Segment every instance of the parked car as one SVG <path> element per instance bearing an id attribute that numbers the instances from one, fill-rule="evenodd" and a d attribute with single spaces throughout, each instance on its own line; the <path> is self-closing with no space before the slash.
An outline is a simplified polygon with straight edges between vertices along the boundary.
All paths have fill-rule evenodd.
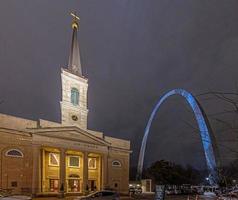
<path id="1" fill-rule="evenodd" d="M 136 194 L 141 194 L 142 192 L 142 188 L 140 184 L 130 184 L 129 187 L 129 193 Z"/>
<path id="2" fill-rule="evenodd" d="M 116 192 L 114 191 L 105 190 L 101 191 L 95 192 L 86 196 L 76 197 L 75 200 L 120 200 L 119 194 Z"/>
<path id="3" fill-rule="evenodd" d="M 234 191 L 231 191 L 225 194 L 219 196 L 221 197 L 218 199 L 225 199 L 238 200 L 238 191 L 236 190 L 232 190 Z"/>
<path id="4" fill-rule="evenodd" d="M 166 195 L 174 195 L 175 194 L 175 190 L 173 189 L 166 189 L 165 192 Z"/>
<path id="5" fill-rule="evenodd" d="M 182 192 L 180 189 L 175 189 L 174 192 L 174 194 L 178 195 L 183 193 Z"/>

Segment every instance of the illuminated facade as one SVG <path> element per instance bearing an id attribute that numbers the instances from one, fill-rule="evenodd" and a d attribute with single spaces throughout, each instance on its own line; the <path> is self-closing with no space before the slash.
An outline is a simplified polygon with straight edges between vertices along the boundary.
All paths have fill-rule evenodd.
<path id="1" fill-rule="evenodd" d="M 185 98 L 188 103 L 192 109 L 199 127 L 201 140 L 203 145 L 204 152 L 208 169 L 210 173 L 210 183 L 212 184 L 216 184 L 218 180 L 217 167 L 217 163 L 216 156 L 218 155 L 217 148 L 215 144 L 214 136 L 213 136 L 206 117 L 201 107 L 193 95 L 185 90 L 181 89 L 174 89 L 165 94 L 158 102 L 154 108 L 151 114 L 145 130 L 144 136 L 143 138 L 139 156 L 138 167 L 138 178 L 140 178 L 142 172 L 145 152 L 147 140 L 152 122 L 159 108 L 164 101 L 169 97 L 173 95 L 179 95 Z"/>
<path id="2" fill-rule="evenodd" d="M 79 193 L 79 194 L 103 189 L 104 188 L 110 188 L 122 193 L 128 193 L 129 169 L 130 141 L 119 139 L 106 136 L 101 132 L 89 130 L 87 127 L 87 117 L 88 113 L 87 102 L 87 97 L 88 81 L 82 74 L 78 42 L 77 37 L 78 25 L 75 17 L 72 24 L 73 32 L 69 63 L 67 68 L 62 68 L 61 73 L 62 86 L 61 115 L 61 123 L 58 123 L 40 119 L 38 121 L 34 121 L 8 115 L 0 114 L 0 132 L 1 136 L 0 147 L 0 188 L 10 190 L 14 193 L 31 193 L 35 195 L 56 195 L 64 193 L 72 194 Z"/>

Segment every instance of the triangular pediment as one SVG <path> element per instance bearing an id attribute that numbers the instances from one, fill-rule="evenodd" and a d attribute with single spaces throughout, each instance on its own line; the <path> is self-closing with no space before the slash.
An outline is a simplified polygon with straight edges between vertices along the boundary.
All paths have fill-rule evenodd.
<path id="1" fill-rule="evenodd" d="M 67 140 L 76 141 L 80 142 L 93 144 L 97 145 L 110 146 L 110 143 L 109 143 L 102 139 L 104 138 L 99 138 L 91 134 L 85 130 L 81 129 L 77 127 L 51 127 L 47 128 L 43 128 L 31 129 L 33 133 L 39 135 L 54 138 L 58 138 Z"/>

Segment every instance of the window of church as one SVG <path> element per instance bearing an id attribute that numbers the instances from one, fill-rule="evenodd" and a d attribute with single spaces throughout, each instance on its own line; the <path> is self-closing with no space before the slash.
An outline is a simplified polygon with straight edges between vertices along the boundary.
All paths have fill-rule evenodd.
<path id="1" fill-rule="evenodd" d="M 96 169 L 96 158 L 88 158 L 88 168 L 91 169 Z"/>
<path id="2" fill-rule="evenodd" d="M 23 157 L 23 154 L 20 150 L 16 149 L 11 149 L 7 151 L 5 155 L 11 157 Z"/>
<path id="3" fill-rule="evenodd" d="M 58 153 L 49 153 L 49 165 L 54 166 L 59 166 L 59 159 L 60 157 Z"/>
<path id="4" fill-rule="evenodd" d="M 115 167 L 121 167 L 121 162 L 117 160 L 113 160 L 115 161 L 112 161 L 112 166 Z"/>
<path id="5" fill-rule="evenodd" d="M 74 105 L 78 105 L 79 103 L 79 93 L 78 89 L 74 88 L 72 88 L 71 91 L 71 103 Z"/>
<path id="6" fill-rule="evenodd" d="M 69 156 L 69 162 L 68 163 L 69 167 L 74 167 L 79 168 L 80 166 L 80 157 L 78 156 Z"/>

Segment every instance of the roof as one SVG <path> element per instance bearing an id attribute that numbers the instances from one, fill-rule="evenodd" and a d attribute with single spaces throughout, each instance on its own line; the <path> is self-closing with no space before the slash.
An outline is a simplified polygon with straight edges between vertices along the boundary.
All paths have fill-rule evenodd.
<path id="1" fill-rule="evenodd" d="M 81 76 L 82 76 L 82 70 L 80 56 L 79 46 L 77 37 L 77 33 L 78 31 L 77 26 L 73 26 L 72 40 L 70 52 L 69 56 L 69 60 L 68 67 L 69 71 L 76 75 Z"/>
<path id="2" fill-rule="evenodd" d="M 130 151 L 130 141 L 106 136 L 101 132 L 87 129 L 83 129 L 77 126 L 66 126 L 59 123 L 54 122 L 40 119 L 36 121 L 26 119 L 9 115 L 3 114 L 0 113 L 0 129 L 4 132 L 10 132 L 14 134 L 18 133 L 30 135 L 36 135 L 44 137 L 61 139 L 69 141 L 73 141 L 84 142 L 91 144 L 110 147 L 116 150 L 123 151 Z"/>

